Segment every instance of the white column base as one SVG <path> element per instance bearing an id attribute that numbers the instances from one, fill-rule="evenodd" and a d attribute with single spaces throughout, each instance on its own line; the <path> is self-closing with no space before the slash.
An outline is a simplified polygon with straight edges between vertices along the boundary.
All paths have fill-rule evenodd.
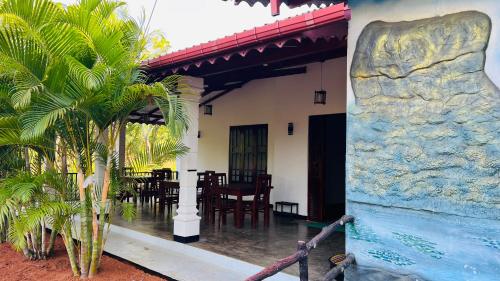
<path id="1" fill-rule="evenodd" d="M 197 178 L 196 171 L 188 171 L 184 168 L 189 159 L 194 156 L 192 153 L 188 153 L 179 164 L 180 171 L 179 173 L 180 181 L 179 206 L 177 210 L 177 214 L 174 218 L 174 240 L 178 242 L 188 243 L 198 241 L 200 232 L 200 223 L 201 217 L 198 216 L 198 211 L 196 207 L 197 193 L 196 188 Z"/>
<path id="2" fill-rule="evenodd" d="M 183 216 L 177 215 L 174 219 L 174 241 L 184 243 L 189 243 L 199 241 L 200 229 L 200 217 L 196 216 Z"/>

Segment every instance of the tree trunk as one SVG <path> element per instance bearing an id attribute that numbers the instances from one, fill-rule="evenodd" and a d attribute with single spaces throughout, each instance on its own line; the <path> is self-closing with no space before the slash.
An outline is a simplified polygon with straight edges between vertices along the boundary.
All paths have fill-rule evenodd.
<path id="1" fill-rule="evenodd" d="M 42 259 L 45 259 L 47 255 L 46 254 L 46 229 L 44 220 L 43 219 L 40 226 L 41 230 L 41 254 L 40 254 Z"/>
<path id="2" fill-rule="evenodd" d="M 69 222 L 68 222 L 63 226 L 62 231 L 63 235 L 63 241 L 65 245 L 72 270 L 74 276 L 76 277 L 80 276 L 80 272 L 78 267 L 76 254 L 71 231 L 71 226 L 69 226 Z"/>
<path id="3" fill-rule="evenodd" d="M 29 233 L 27 234 L 25 234 L 26 240 L 26 246 L 23 250 L 24 255 L 29 259 L 31 260 L 35 257 L 33 257 L 34 253 L 33 254 L 32 248 L 31 237 Z"/>
<path id="4" fill-rule="evenodd" d="M 36 167 L 37 169 L 36 174 L 38 175 L 42 174 L 43 171 L 42 168 L 43 157 L 41 153 L 39 152 L 37 153 L 36 162 L 37 166 Z"/>
<path id="5" fill-rule="evenodd" d="M 92 246 L 92 253 L 90 267 L 89 274 L 89 278 L 93 278 L 97 273 L 98 267 L 98 263 L 100 251 L 100 243 L 99 234 L 100 232 L 99 225 L 97 217 L 97 214 L 95 210 L 93 210 L 93 218 L 92 223 L 93 227 Z M 101 216 L 101 220 L 103 219 Z"/>
<path id="6" fill-rule="evenodd" d="M 152 130 L 149 126 L 146 126 L 142 125 L 144 126 L 142 129 L 143 137 L 145 142 L 145 146 L 148 163 L 148 164 L 152 162 L 152 155 L 150 137 Z"/>
<path id="7" fill-rule="evenodd" d="M 81 238 L 80 261 L 80 276 L 83 280 L 88 277 L 88 273 L 90 262 L 90 254 L 89 247 L 91 246 L 90 242 L 89 233 L 90 228 L 88 223 L 90 210 L 88 201 L 86 197 L 87 192 L 84 187 L 84 175 L 80 167 L 77 176 L 80 195 L 81 212 L 81 216 L 80 220 L 81 224 L 80 236 Z"/>
<path id="8" fill-rule="evenodd" d="M 30 235 L 32 248 L 33 254 L 35 258 L 35 259 L 39 259 L 39 252 L 37 246 L 37 241 L 36 236 L 34 232 L 31 232 Z"/>
<path id="9" fill-rule="evenodd" d="M 61 142 L 61 173 L 64 179 L 67 181 L 68 170 L 67 157 L 67 150 L 66 146 L 64 142 Z"/>
<path id="10" fill-rule="evenodd" d="M 97 224 L 97 215 L 95 215 L 95 219 L 96 223 L 94 226 L 94 233 L 93 242 L 92 257 L 89 277 L 94 277 L 97 273 L 100 263 L 102 252 L 103 246 L 103 237 L 104 229 L 106 218 L 106 207 L 107 199 L 109 191 L 111 176 L 110 172 L 111 168 L 111 161 L 109 158 L 104 171 L 104 176 L 102 190 L 99 212 L 99 224 Z"/>
<path id="11" fill-rule="evenodd" d="M 28 247 L 24 247 L 22 250 L 24 255 L 27 259 L 32 260 L 33 258 L 32 254 Z"/>
<path id="12" fill-rule="evenodd" d="M 25 147 L 24 150 L 25 169 L 27 173 L 30 173 L 31 171 L 31 164 L 29 152 L 29 148 L 27 147 Z"/>
<path id="13" fill-rule="evenodd" d="M 58 234 L 58 230 L 53 226 L 50 237 L 49 244 L 47 248 L 46 254 L 47 256 L 51 256 L 53 254 L 55 242 Z"/>

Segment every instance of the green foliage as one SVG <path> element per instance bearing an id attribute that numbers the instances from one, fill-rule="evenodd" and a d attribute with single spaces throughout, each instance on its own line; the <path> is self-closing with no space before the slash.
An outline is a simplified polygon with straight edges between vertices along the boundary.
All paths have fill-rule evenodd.
<path id="1" fill-rule="evenodd" d="M 112 210 L 115 199 L 123 189 L 114 164 L 116 141 L 131 112 L 154 104 L 160 108 L 173 139 L 179 139 L 189 126 L 189 120 L 185 109 L 183 96 L 188 90 L 180 77 L 173 76 L 156 83 L 146 84 L 146 76 L 140 60 L 149 44 L 156 48 L 164 48 L 166 43 L 163 39 L 155 39 L 144 33 L 140 25 L 118 8 L 124 6 L 123 2 L 107 0 L 83 0 L 74 5 L 64 7 L 49 0 L 2 0 L 0 6 L 0 102 L 0 146 L 22 153 L 26 164 L 26 170 L 34 174 L 19 174 L 5 180 L 2 185 L 2 215 L 9 220 L 9 238 L 21 248 L 28 246 L 27 231 L 32 238 L 38 238 L 47 219 L 61 224 L 65 241 L 71 241 L 71 227 L 60 220 L 79 211 L 81 218 L 80 249 L 81 263 L 77 265 L 72 243 L 66 244 L 74 275 L 85 277 L 96 274 L 104 241 L 105 215 L 98 222 L 96 213 L 105 211 L 109 203 Z M 66 178 L 43 173 L 43 166 L 56 168 L 63 172 L 61 161 L 57 159 L 56 149 L 63 147 L 66 152 L 65 158 L 74 160 L 73 164 L 79 175 L 77 186 L 72 186 Z M 150 151 L 158 155 L 156 160 L 163 161 L 172 155 L 184 153 L 187 149 L 174 141 L 167 141 L 152 147 Z M 78 204 L 67 201 L 69 188 L 78 189 L 80 196 Z M 124 215 L 133 215 L 129 208 L 123 204 Z M 30 169 L 29 164 L 35 164 L 35 169 Z"/>
<path id="2" fill-rule="evenodd" d="M 78 204 L 65 201 L 65 191 L 67 187 L 60 175 L 53 172 L 49 172 L 40 175 L 34 176 L 28 173 L 23 172 L 4 179 L 0 183 L 0 230 L 7 229 L 8 235 L 8 240 L 19 250 L 27 247 L 27 242 L 25 238 L 28 233 L 34 233 L 40 230 L 40 226 L 46 223 L 52 223 L 57 220 L 61 223 L 68 223 L 72 215 L 78 213 L 79 209 Z"/>
<path id="3" fill-rule="evenodd" d="M 126 162 L 127 166 L 133 168 L 134 171 L 141 172 L 172 166 L 172 162 L 179 156 L 181 156 L 188 152 L 189 148 L 182 144 L 182 142 L 171 134 L 167 127 L 161 126 L 138 124 L 127 124 Z"/>
<path id="4" fill-rule="evenodd" d="M 23 169 L 24 161 L 22 157 L 21 152 L 19 148 L 15 146 L 5 146 L 0 148 L 0 159 L 2 159 L 0 162 L 0 178 L 3 178 L 7 176 Z"/>
<path id="5" fill-rule="evenodd" d="M 164 54 L 169 51 L 170 47 L 171 47 L 170 43 L 166 38 L 163 33 L 159 30 L 154 30 L 156 31 L 151 32 L 151 36 L 150 36 L 145 48 L 145 49 L 141 55 L 141 60 L 146 60 L 154 58 Z"/>
<path id="6" fill-rule="evenodd" d="M 132 203 L 122 203 L 121 206 L 121 213 L 124 218 L 128 221 L 130 222 L 135 218 L 136 214 L 136 206 Z"/>

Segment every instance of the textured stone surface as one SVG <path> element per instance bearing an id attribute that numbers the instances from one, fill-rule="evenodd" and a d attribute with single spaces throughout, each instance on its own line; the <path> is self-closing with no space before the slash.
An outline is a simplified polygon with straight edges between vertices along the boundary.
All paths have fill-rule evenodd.
<path id="1" fill-rule="evenodd" d="M 348 200 L 381 205 L 425 210 L 481 218 L 500 219 L 500 91 L 484 73 L 485 53 L 490 35 L 491 23 L 487 15 L 472 10 L 450 15 L 409 22 L 390 23 L 382 22 L 373 22 L 366 26 L 358 40 L 351 68 L 351 81 L 356 101 L 348 110 L 347 183 Z"/>

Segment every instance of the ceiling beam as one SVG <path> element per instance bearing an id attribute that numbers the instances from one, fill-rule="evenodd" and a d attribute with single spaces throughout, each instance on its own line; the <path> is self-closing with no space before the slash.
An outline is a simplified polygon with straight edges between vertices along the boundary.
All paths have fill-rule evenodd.
<path id="1" fill-rule="evenodd" d="M 255 80 L 278 77 L 294 75 L 303 74 L 307 72 L 307 66 L 303 66 L 301 67 L 290 68 L 284 69 L 257 69 L 252 71 L 248 71 L 236 73 L 231 73 L 231 75 L 228 79 L 227 75 L 223 75 L 219 77 L 213 78 L 209 81 L 206 82 L 209 86 L 202 95 L 202 97 L 207 95 L 211 93 L 211 92 L 229 89 L 233 89 L 233 84 L 227 85 L 228 83 L 237 82 L 236 85 L 245 84 L 253 80 Z"/>
<path id="2" fill-rule="evenodd" d="M 207 100 L 200 103 L 199 107 L 203 106 L 227 94 L 236 89 L 243 87 L 247 82 L 245 82 L 238 85 L 236 87 L 236 85 L 230 88 L 226 89 L 220 93 L 216 94 L 216 95 L 208 99 Z"/>

